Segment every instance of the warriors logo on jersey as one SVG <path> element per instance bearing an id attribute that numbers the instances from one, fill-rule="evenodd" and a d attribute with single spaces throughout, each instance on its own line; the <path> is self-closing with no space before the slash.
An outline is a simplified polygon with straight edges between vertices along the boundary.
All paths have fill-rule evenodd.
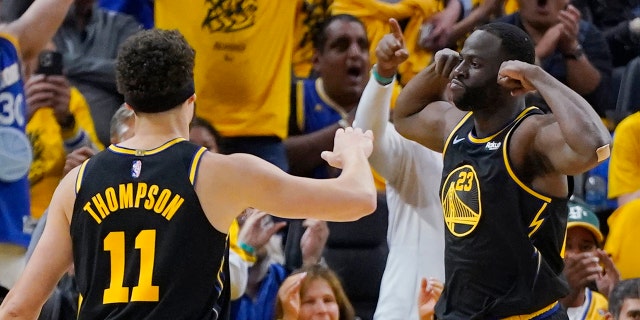
<path id="1" fill-rule="evenodd" d="M 480 221 L 481 213 L 481 203 L 479 185 L 476 172 L 472 166 L 468 165 L 464 165 L 454 170 L 449 174 L 444 183 L 441 201 L 443 209 L 445 223 L 450 232 L 457 237 L 463 237 L 470 234 L 476 227 Z"/>

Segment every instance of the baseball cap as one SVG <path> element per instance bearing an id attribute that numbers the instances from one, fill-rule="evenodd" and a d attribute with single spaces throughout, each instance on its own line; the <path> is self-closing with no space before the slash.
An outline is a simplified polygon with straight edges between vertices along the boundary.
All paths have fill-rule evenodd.
<path id="1" fill-rule="evenodd" d="M 594 212 L 586 205 L 574 200 L 570 200 L 568 204 L 569 209 L 568 214 L 567 229 L 574 227 L 582 227 L 588 230 L 593 234 L 596 239 L 598 243 L 603 243 L 604 237 L 600 229 L 600 224 L 598 218 Z"/>

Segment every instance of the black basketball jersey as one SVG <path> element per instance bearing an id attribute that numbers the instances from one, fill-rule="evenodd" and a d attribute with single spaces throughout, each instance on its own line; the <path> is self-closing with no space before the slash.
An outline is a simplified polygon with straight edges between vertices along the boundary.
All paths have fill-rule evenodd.
<path id="1" fill-rule="evenodd" d="M 83 164 L 78 174 L 76 185 L 77 194 L 71 224 L 71 232 L 76 278 L 81 300 L 78 319 L 228 319 L 229 290 L 228 277 L 228 236 L 216 230 L 210 223 L 204 213 L 194 189 L 199 162 L 206 149 L 190 143 L 181 138 L 177 138 L 153 150 L 133 150 L 112 145 Z"/>
<path id="2" fill-rule="evenodd" d="M 542 112 L 538 108 L 530 107 L 525 110 L 507 126 L 497 133 L 485 138 L 475 138 L 473 112 L 463 118 L 448 138 L 443 152 L 444 164 L 440 193 L 445 221 L 445 261 L 446 287 L 436 307 L 437 319 L 491 319 L 532 313 L 548 306 L 567 293 L 566 283 L 561 277 L 563 266 L 561 252 L 563 248 L 567 215 L 567 199 L 543 195 L 523 183 L 514 172 L 508 157 L 509 136 L 526 116 Z"/>

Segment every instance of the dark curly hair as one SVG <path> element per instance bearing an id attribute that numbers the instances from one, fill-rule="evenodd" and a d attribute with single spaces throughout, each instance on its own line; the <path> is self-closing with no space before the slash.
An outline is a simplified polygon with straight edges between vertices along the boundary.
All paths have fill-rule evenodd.
<path id="1" fill-rule="evenodd" d="M 141 31 L 130 37 L 124 42 L 119 50 L 116 63 L 116 77 L 118 91 L 125 96 L 125 102 L 131 106 L 135 112 L 156 113 L 171 109 L 181 104 L 194 94 L 193 77 L 194 51 L 183 36 L 176 30 L 166 30 L 153 29 Z"/>

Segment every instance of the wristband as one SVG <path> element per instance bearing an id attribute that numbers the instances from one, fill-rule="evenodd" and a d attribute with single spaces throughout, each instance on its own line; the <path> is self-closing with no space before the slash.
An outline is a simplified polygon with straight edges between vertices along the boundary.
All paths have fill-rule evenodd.
<path id="1" fill-rule="evenodd" d="M 378 83 L 384 86 L 388 85 L 392 83 L 395 77 L 395 75 L 391 77 L 387 78 L 388 77 L 383 77 L 377 73 L 377 64 L 373 64 L 375 65 L 372 68 L 372 73 L 374 77 Z"/>
<path id="2" fill-rule="evenodd" d="M 238 246 L 243 250 L 251 255 L 253 255 L 255 251 L 255 248 L 243 242 L 238 242 Z"/>

